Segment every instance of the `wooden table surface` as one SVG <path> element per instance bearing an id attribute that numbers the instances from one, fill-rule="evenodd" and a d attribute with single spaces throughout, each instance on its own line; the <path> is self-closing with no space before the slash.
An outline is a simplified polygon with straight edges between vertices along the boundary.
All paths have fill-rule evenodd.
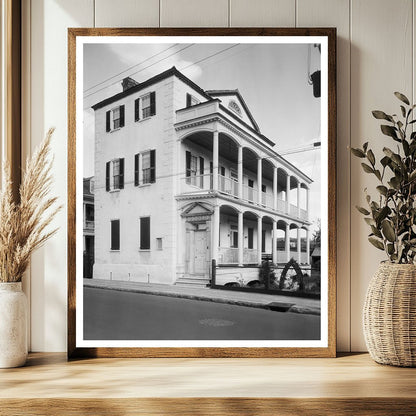
<path id="1" fill-rule="evenodd" d="M 374 363 L 367 354 L 344 355 L 334 359 L 188 359 L 88 359 L 67 362 L 65 354 L 45 353 L 32 353 L 26 367 L 0 370 L 0 415 L 95 415 L 99 414 L 116 415 L 280 415 L 379 415 L 416 415 L 416 369 L 388 367 Z"/>

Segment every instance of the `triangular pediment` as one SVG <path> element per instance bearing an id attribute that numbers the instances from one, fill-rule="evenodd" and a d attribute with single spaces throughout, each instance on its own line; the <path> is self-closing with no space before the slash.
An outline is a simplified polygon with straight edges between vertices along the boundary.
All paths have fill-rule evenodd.
<path id="1" fill-rule="evenodd" d="M 223 106 L 229 111 L 237 116 L 243 121 L 254 129 L 259 132 L 259 128 L 242 96 L 241 95 L 238 90 L 210 90 L 206 92 L 212 97 L 220 99 Z"/>
<path id="2" fill-rule="evenodd" d="M 185 208 L 182 214 L 183 217 L 187 217 L 202 216 L 211 215 L 213 211 L 210 207 L 198 202 L 194 202 L 186 207 Z"/>

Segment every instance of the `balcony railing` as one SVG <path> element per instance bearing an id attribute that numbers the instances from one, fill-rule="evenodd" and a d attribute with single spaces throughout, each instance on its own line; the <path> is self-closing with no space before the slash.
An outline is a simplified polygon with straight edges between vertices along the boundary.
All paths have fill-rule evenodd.
<path id="1" fill-rule="evenodd" d="M 238 197 L 238 181 L 235 180 L 231 178 L 223 176 L 224 175 L 219 175 L 218 178 L 218 185 L 219 191 L 229 194 L 235 197 Z"/>
<path id="2" fill-rule="evenodd" d="M 243 197 L 242 199 L 251 203 L 257 203 L 258 201 L 258 193 L 257 189 L 254 188 L 243 184 Z"/>
<path id="3" fill-rule="evenodd" d="M 182 179 L 182 184 L 181 191 L 184 193 L 199 193 L 208 191 L 213 189 L 213 174 L 199 174 L 188 176 Z M 262 192 L 260 205 L 258 198 L 258 189 L 247 185 L 243 183 L 242 190 L 242 200 L 253 204 L 257 204 L 270 209 L 274 209 L 274 197 L 272 193 L 268 192 Z M 228 177 L 222 175 L 218 175 L 218 191 L 236 198 L 238 198 L 239 184 L 236 179 Z M 289 214 L 293 217 L 299 218 L 305 220 L 309 219 L 307 211 L 303 209 L 299 209 L 296 205 L 290 204 L 289 210 L 290 208 Z M 287 213 L 287 202 L 278 198 L 276 210 L 282 213 Z"/>

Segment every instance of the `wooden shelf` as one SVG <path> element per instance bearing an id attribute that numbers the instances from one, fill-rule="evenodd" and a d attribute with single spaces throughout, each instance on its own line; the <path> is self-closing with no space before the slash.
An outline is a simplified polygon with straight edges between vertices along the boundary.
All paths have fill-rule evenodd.
<path id="1" fill-rule="evenodd" d="M 375 364 L 367 354 L 346 355 L 333 359 L 141 359 L 88 359 L 67 362 L 65 354 L 45 353 L 32 353 L 26 367 L 0 370 L 0 415 L 65 415 L 69 414 L 94 415 L 100 414 L 113 415 L 290 415 L 391 415 L 416 415 L 416 369 L 388 367 Z"/>

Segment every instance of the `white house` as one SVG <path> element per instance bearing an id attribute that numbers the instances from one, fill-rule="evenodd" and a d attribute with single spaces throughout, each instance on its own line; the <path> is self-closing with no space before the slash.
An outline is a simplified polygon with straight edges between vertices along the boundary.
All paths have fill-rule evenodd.
<path id="1" fill-rule="evenodd" d="M 247 282 L 258 278 L 258 266 L 264 257 L 270 257 L 276 265 L 283 264 L 293 257 L 304 268 L 309 268 L 309 186 L 312 180 L 276 152 L 272 141 L 263 135 L 238 90 L 205 91 L 173 67 L 139 84 L 129 77 L 122 81 L 123 91 L 94 105 L 95 115 L 95 250 L 94 278 L 173 284 L 208 284 L 212 273 L 212 260 L 216 261 L 217 280 L 223 282 Z"/>

